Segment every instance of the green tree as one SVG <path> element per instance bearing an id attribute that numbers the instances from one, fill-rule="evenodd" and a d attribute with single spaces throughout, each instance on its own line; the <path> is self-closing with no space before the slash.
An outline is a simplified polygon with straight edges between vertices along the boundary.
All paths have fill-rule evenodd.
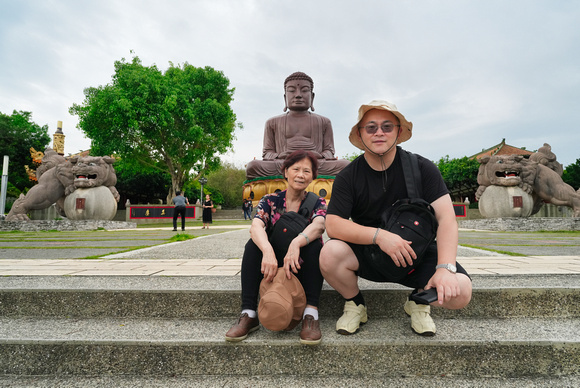
<path id="1" fill-rule="evenodd" d="M 115 71 L 110 84 L 84 89 L 85 99 L 82 105 L 73 104 L 69 112 L 79 116 L 79 127 L 91 140 L 91 153 L 104 155 L 115 153 L 126 159 L 133 159 L 144 167 L 157 169 L 170 175 L 172 186 L 168 191 L 167 201 L 171 198 L 175 190 L 181 190 L 185 182 L 212 171 L 219 167 L 219 155 L 231 149 L 236 125 L 236 117 L 230 106 L 234 89 L 229 87 L 229 81 L 223 73 L 210 67 L 198 68 L 186 63 L 182 67 L 171 64 L 164 74 L 154 65 L 148 67 L 143 65 L 138 57 L 134 57 L 130 63 L 123 59 L 115 62 Z"/>
<path id="2" fill-rule="evenodd" d="M 575 163 L 568 165 L 565 169 L 562 176 L 563 181 L 571 186 L 577 191 L 580 187 L 580 159 L 577 159 Z"/>
<path id="3" fill-rule="evenodd" d="M 123 205 L 128 198 L 132 204 L 145 203 L 154 203 L 158 200 L 165 197 L 171 185 L 171 179 L 170 175 L 157 169 L 151 168 L 144 168 L 133 160 L 119 159 L 115 162 L 114 167 L 117 177 L 117 181 L 116 188 L 121 196 L 121 202 Z"/>
<path id="4" fill-rule="evenodd" d="M 0 159 L 5 155 L 9 155 L 9 168 L 8 179 L 18 190 L 22 191 L 33 186 L 34 182 L 30 182 L 24 166 L 27 165 L 33 168 L 33 164 L 30 153 L 31 146 L 38 151 L 44 151 L 50 141 L 47 125 L 40 126 L 32 121 L 32 112 L 18 111 L 14 110 L 11 116 L 9 116 L 0 112 Z"/>
<path id="5" fill-rule="evenodd" d="M 242 205 L 242 199 L 243 183 L 245 180 L 245 169 L 240 169 L 231 164 L 227 163 L 219 169 L 211 173 L 208 177 L 208 190 L 203 191 L 210 191 L 219 192 L 223 198 L 223 202 L 217 202 L 217 198 L 214 199 L 217 203 L 221 203 L 225 208 L 235 208 Z M 209 193 L 213 198 L 215 194 Z"/>
<path id="6" fill-rule="evenodd" d="M 354 152 L 346 155 L 342 158 L 348 160 L 352 162 L 353 161 L 358 157 L 364 153 L 363 151 L 358 151 L 360 152 Z"/>
<path id="7" fill-rule="evenodd" d="M 447 187 L 454 199 L 461 199 L 467 196 L 473 200 L 474 194 L 478 187 L 477 178 L 480 163 L 475 159 L 471 159 L 467 157 L 463 157 L 458 159 L 450 159 L 448 155 L 440 159 L 436 164 L 440 171 Z"/>

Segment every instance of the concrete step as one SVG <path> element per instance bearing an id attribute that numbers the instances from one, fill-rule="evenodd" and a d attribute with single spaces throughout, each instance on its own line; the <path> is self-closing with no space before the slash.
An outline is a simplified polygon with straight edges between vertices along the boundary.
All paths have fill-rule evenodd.
<path id="1" fill-rule="evenodd" d="M 0 277 L 0 385 L 20 386 L 48 386 L 51 378 L 67 376 L 71 385 L 83 386 L 84 378 L 97 376 L 97 382 L 109 377 L 111 384 L 142 386 L 180 386 L 182 377 L 190 376 L 211 386 L 234 386 L 238 380 L 243 385 L 270 386 L 274 385 L 303 386 L 312 379 L 322 386 L 358 386 L 391 386 L 404 380 L 410 386 L 421 386 L 428 375 L 448 387 L 453 380 L 463 382 L 457 386 L 487 386 L 482 383 L 497 382 L 497 386 L 576 386 L 580 378 L 580 277 L 575 275 L 541 276 L 474 276 L 474 298 L 467 308 L 457 312 L 432 308 L 438 331 L 436 337 L 424 338 L 413 333 L 402 307 L 410 289 L 394 285 L 360 281 L 368 305 L 369 321 L 355 336 L 343 336 L 336 334 L 334 326 L 342 311 L 343 299 L 325 284 L 321 300 L 321 322 L 323 342 L 314 348 L 299 344 L 299 328 L 290 333 L 273 333 L 262 328 L 240 344 L 226 343 L 224 335 L 240 312 L 240 277 Z M 448 382 L 443 376 L 454 376 Z"/>
<path id="2" fill-rule="evenodd" d="M 396 377 L 367 375 L 352 377 L 346 376 L 255 376 L 230 376 L 226 375 L 214 376 L 187 376 L 165 377 L 139 376 L 96 376 L 92 377 L 76 376 L 0 376 L 0 387 L 16 387 L 39 388 L 53 387 L 66 388 L 100 388 L 105 387 L 128 388 L 142 387 L 147 388 L 184 388 L 199 387 L 214 388 L 247 387 L 264 388 L 279 387 L 292 388 L 315 387 L 333 387 L 365 388 L 372 387 L 395 388 L 437 387 L 458 388 L 515 388 L 548 387 L 580 387 L 580 378 L 575 376 L 539 377 L 505 378 L 486 377 L 482 378 L 469 378 L 457 376 L 432 376 Z"/>
<path id="3" fill-rule="evenodd" d="M 103 317 L 169 318 L 231 318 L 239 315 L 240 303 L 239 277 L 204 277 L 185 278 L 113 277 L 0 277 L 0 317 L 76 317 L 80 318 Z M 472 301 L 467 308 L 457 311 L 433 309 L 433 316 L 452 318 L 572 317 L 580 318 L 580 275 L 562 275 L 560 276 L 474 277 L 474 292 Z M 395 285 L 360 281 L 370 313 L 374 317 L 404 317 L 401 307 L 409 294 L 409 289 Z M 326 284 L 321 295 L 320 316 L 336 319 L 342 314 L 343 298 Z"/>
<path id="4" fill-rule="evenodd" d="M 370 375 L 388 377 L 415 376 L 522 377 L 580 376 L 580 320 L 573 318 L 453 319 L 435 318 L 438 329 L 437 336 L 426 338 L 413 334 L 407 318 L 371 318 L 355 336 L 343 336 L 335 333 L 335 319 L 321 320 L 323 342 L 315 348 L 299 344 L 299 328 L 289 332 L 271 332 L 262 328 L 242 343 L 232 344 L 224 341 L 224 335 L 234 321 L 230 319 L 149 319 L 115 318 L 92 319 L 58 318 L 0 318 L 0 375 L 69 375 L 88 376 L 125 375 L 148 376 L 218 375 L 261 376 L 347 376 L 352 377 Z"/>

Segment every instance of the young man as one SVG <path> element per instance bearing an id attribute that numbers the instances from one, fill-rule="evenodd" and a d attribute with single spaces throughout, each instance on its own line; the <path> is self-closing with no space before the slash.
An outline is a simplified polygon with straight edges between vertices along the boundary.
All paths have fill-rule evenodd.
<path id="1" fill-rule="evenodd" d="M 411 243 L 394 234 L 379 228 L 382 213 L 399 199 L 408 198 L 400 155 L 401 150 L 397 145 L 409 139 L 412 133 L 412 123 L 406 120 L 394 104 L 381 100 L 374 100 L 359 108 L 358 123 L 352 128 L 349 138 L 352 144 L 365 152 L 336 176 L 326 219 L 327 232 L 331 240 L 324 245 L 320 257 L 321 271 L 327 282 L 345 298 L 344 313 L 336 325 L 337 332 L 343 334 L 353 334 L 357 332 L 361 323 L 367 322 L 367 311 L 363 296 L 358 287 L 358 276 L 374 281 L 388 281 L 379 275 L 364 253 L 366 245 L 375 244 L 388 255 L 397 267 L 412 265 L 416 256 Z M 414 288 L 414 293 L 433 288 L 437 290 L 438 299 L 431 304 L 450 309 L 460 309 L 467 305 L 471 298 L 471 281 L 465 270 L 456 261 L 458 238 L 458 228 L 450 195 L 436 166 L 428 160 L 417 155 L 423 191 L 422 198 L 433 206 L 439 226 L 437 230 L 437 249 L 428 253 L 413 271 L 397 283 Z M 430 306 L 408 300 L 403 308 L 411 318 L 411 328 L 420 335 L 435 335 L 436 327 L 430 316 Z"/>
<path id="2" fill-rule="evenodd" d="M 185 227 L 186 207 L 189 203 L 187 198 L 183 196 L 180 190 L 175 191 L 176 196 L 172 200 L 174 205 L 173 222 L 173 231 L 177 231 L 177 218 L 181 215 L 181 230 L 185 232 Z"/>

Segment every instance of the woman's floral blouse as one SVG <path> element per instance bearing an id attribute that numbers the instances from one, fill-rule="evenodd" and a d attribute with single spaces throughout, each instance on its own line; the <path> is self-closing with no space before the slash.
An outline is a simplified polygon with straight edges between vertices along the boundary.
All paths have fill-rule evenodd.
<path id="1" fill-rule="evenodd" d="M 275 193 L 265 195 L 260 201 L 256 209 L 256 214 L 254 218 L 258 218 L 262 220 L 266 226 L 266 230 L 270 230 L 273 225 L 275 224 L 282 214 L 286 213 L 286 190 Z M 309 218 L 310 224 L 314 218 L 319 216 L 326 217 L 327 209 L 325 198 L 319 198 Z M 304 198 L 307 196 L 305 192 Z M 303 203 L 304 199 L 303 198 L 301 205 Z"/>

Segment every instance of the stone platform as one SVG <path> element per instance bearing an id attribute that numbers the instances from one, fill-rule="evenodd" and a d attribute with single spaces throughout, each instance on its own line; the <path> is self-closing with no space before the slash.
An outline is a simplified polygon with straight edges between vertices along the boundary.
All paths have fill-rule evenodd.
<path id="1" fill-rule="evenodd" d="M 509 218 L 495 218 L 467 220 L 458 220 L 460 228 L 481 230 L 502 231 L 580 231 L 580 217 L 511 217 Z"/>
<path id="2" fill-rule="evenodd" d="M 99 220 L 79 220 L 75 221 L 67 220 L 32 220 L 28 221 L 4 221 L 0 222 L 0 231 L 70 231 L 87 231 L 103 229 L 105 230 L 128 229 L 136 228 L 136 223 L 130 222 Z"/>

